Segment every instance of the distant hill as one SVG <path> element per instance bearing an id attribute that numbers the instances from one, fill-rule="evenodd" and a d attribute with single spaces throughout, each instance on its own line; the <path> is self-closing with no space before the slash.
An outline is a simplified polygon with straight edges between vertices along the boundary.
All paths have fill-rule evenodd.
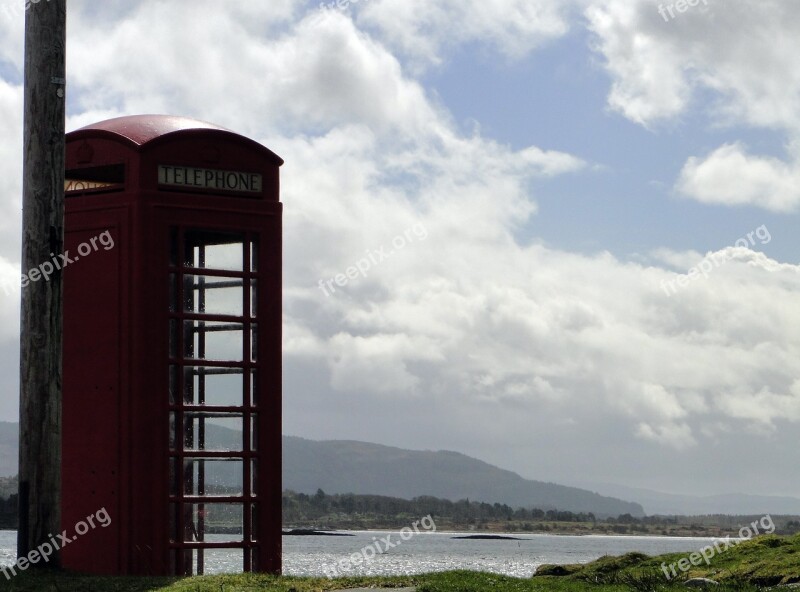
<path id="1" fill-rule="evenodd" d="M 639 517 L 644 514 L 687 515 L 719 514 L 740 515 L 800 515 L 800 498 L 730 494 L 704 497 L 664 493 L 612 484 L 576 483 L 571 487 L 523 479 L 517 474 L 456 452 L 414 451 L 355 441 L 315 441 L 284 435 L 284 488 L 311 495 L 321 488 L 327 493 L 375 494 L 410 499 L 417 496 L 429 495 L 456 501 L 460 499 L 505 504 L 515 507 L 565 510 L 575 512 L 591 512 L 599 517 L 616 516 L 627 513 Z M 18 459 L 18 423 L 0 422 L 0 478 L 16 475 Z M 235 443 L 237 433 L 211 425 L 207 427 L 208 438 L 220 443 Z M 637 500 L 635 504 L 621 500 Z"/>
<path id="2" fill-rule="evenodd" d="M 285 489 L 311 494 L 321 488 L 327 493 L 350 493 L 383 495 L 408 499 L 418 496 L 427 495 L 453 500 L 466 499 L 491 503 L 503 503 L 513 507 L 565 510 L 575 512 L 591 512 L 600 517 L 627 515 L 644 516 L 642 505 L 600 495 L 586 490 L 537 481 L 526 480 L 517 474 L 456 452 L 442 451 L 415 451 L 355 441 L 314 441 L 296 437 L 283 436 L 284 457 L 283 484 Z"/>
<path id="3" fill-rule="evenodd" d="M 696 496 L 667 493 L 612 484 L 576 483 L 607 495 L 636 500 L 643 505 L 648 515 L 701 515 L 716 514 L 739 515 L 800 515 L 800 498 L 792 497 L 750 495 L 744 494 L 730 494 L 707 496 Z"/>
<path id="4" fill-rule="evenodd" d="M 594 513 L 598 518 L 626 514 L 639 517 L 644 513 L 641 505 L 603 496 L 581 489 L 536 481 L 525 480 L 517 474 L 456 452 L 414 451 L 355 441 L 314 441 L 296 437 L 283 436 L 283 488 L 313 495 L 319 488 L 331 494 L 346 493 L 384 495 L 408 499 L 426 495 L 455 500 L 464 499 L 526 508 L 555 509 L 576 512 Z M 17 471 L 18 423 L 0 423 L 0 477 L 15 475 Z M 222 444 L 235 443 L 238 435 L 227 429 L 209 425 L 206 430 L 209 439 Z"/>

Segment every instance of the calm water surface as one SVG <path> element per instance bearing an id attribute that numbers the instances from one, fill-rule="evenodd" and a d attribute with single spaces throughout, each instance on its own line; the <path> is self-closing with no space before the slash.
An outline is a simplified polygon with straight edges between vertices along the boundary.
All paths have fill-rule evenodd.
<path id="1" fill-rule="evenodd" d="M 579 563 L 591 561 L 603 555 L 617 555 L 632 551 L 638 551 L 651 555 L 670 552 L 693 552 L 710 543 L 715 539 L 692 537 L 571 536 L 513 534 L 522 540 L 453 540 L 458 533 L 423 532 L 406 541 L 400 539 L 398 531 L 358 531 L 347 537 L 313 536 L 283 536 L 284 575 L 321 576 L 330 573 L 329 569 L 340 569 L 339 574 L 384 575 L 400 575 L 459 569 L 479 570 L 520 577 L 530 577 L 542 563 Z M 344 572 L 339 568 L 340 562 L 390 534 L 390 542 L 400 544 L 359 565 L 346 564 Z M 223 554 L 216 554 L 206 562 L 207 573 L 234 572 L 241 571 L 240 562 Z M 14 562 L 16 531 L 0 531 L 0 567 Z M 386 544 L 379 543 L 382 550 Z"/>

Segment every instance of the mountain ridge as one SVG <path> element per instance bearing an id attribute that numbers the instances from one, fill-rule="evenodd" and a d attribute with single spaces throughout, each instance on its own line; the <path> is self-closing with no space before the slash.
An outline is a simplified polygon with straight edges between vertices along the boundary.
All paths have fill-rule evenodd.
<path id="1" fill-rule="evenodd" d="M 416 451 L 353 440 L 318 441 L 283 435 L 283 488 L 313 495 L 319 488 L 331 494 L 342 493 L 383 495 L 408 499 L 423 496 L 431 496 L 454 500 L 467 499 L 481 502 L 506 504 L 513 507 L 533 508 L 592 513 L 599 518 L 628 514 L 639 517 L 645 515 L 641 505 L 573 487 L 525 479 L 516 473 L 454 451 Z M 18 423 L 0 423 L 0 476 L 14 476 L 17 471 Z M 220 446 L 234 448 L 240 435 L 220 426 L 208 425 L 205 433 L 209 440 Z M 237 477 L 232 473 L 219 476 L 225 481 L 233 482 Z"/>
<path id="2" fill-rule="evenodd" d="M 527 479 L 514 472 L 452 450 L 414 450 L 353 440 L 314 440 L 284 434 L 283 488 L 313 495 L 319 488 L 327 492 L 385 495 L 407 499 L 427 495 L 454 500 L 465 499 L 490 503 L 503 503 L 512 506 L 594 513 L 598 518 L 628 513 L 638 517 L 648 514 L 680 515 L 729 514 L 741 515 L 800 514 L 800 498 L 785 496 L 763 496 L 743 494 L 726 494 L 699 496 L 667 493 L 606 483 L 572 482 L 568 485 Z M 18 448 L 18 423 L 0 421 L 0 478 L 17 474 Z M 223 443 L 236 441 L 238 435 L 223 428 L 209 426 L 209 431 L 215 431 L 214 441 Z"/>
<path id="3" fill-rule="evenodd" d="M 284 435 L 284 488 L 310 494 L 321 488 L 327 493 L 351 493 L 384 495 L 409 499 L 423 494 L 452 500 L 467 499 L 491 503 L 504 503 L 514 507 L 554 509 L 576 512 L 591 512 L 599 517 L 616 516 L 627 513 L 637 517 L 645 515 L 641 504 L 598 494 L 587 490 L 546 482 L 525 479 L 516 473 L 454 451 L 410 450 L 352 440 L 337 440 L 319 441 Z"/>

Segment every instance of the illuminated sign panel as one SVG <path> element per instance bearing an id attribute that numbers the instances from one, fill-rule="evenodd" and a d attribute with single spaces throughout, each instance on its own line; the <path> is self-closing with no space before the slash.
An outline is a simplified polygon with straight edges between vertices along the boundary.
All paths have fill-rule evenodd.
<path id="1" fill-rule="evenodd" d="M 158 165 L 158 184 L 169 186 L 221 191 L 261 193 L 263 184 L 261 174 L 200 168 L 183 166 Z"/>
<path id="2" fill-rule="evenodd" d="M 83 191 L 101 189 L 118 186 L 118 183 L 101 182 L 99 181 L 74 179 L 65 179 L 65 192 Z"/>

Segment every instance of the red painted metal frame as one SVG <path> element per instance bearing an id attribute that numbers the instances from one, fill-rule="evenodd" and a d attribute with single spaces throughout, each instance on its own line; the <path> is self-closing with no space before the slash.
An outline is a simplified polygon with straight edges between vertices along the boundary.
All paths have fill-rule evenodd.
<path id="1" fill-rule="evenodd" d="M 180 118 L 147 116 L 110 120 L 67 135 L 67 169 L 76 179 L 108 165 L 124 165 L 122 188 L 67 194 L 64 247 L 74 253 L 78 244 L 109 229 L 116 244 L 112 250 L 99 250 L 64 269 L 64 386 L 62 528 L 72 532 L 75 524 L 104 507 L 113 521 L 109 527 L 92 530 L 63 548 L 64 567 L 96 574 L 171 574 L 170 551 L 182 546 L 169 543 L 169 352 L 168 348 L 169 300 L 169 238 L 172 227 L 242 232 L 258 238 L 257 336 L 259 351 L 257 451 L 240 455 L 260 460 L 256 496 L 259 503 L 256 564 L 241 567 L 278 574 L 281 568 L 281 339 L 282 205 L 279 201 L 278 171 L 282 161 L 266 148 L 246 138 L 214 126 Z M 264 191 L 258 195 L 215 194 L 158 187 L 157 166 L 161 164 L 261 173 Z M 186 457 L 231 458 L 230 452 L 185 452 Z M 237 276 L 196 269 L 201 275 Z M 251 295 L 250 286 L 242 286 L 245 303 Z M 219 548 L 242 546 L 223 543 L 209 546 Z M 182 548 L 196 548 L 197 543 L 185 543 Z M 203 366 L 225 365 L 203 361 Z"/>

